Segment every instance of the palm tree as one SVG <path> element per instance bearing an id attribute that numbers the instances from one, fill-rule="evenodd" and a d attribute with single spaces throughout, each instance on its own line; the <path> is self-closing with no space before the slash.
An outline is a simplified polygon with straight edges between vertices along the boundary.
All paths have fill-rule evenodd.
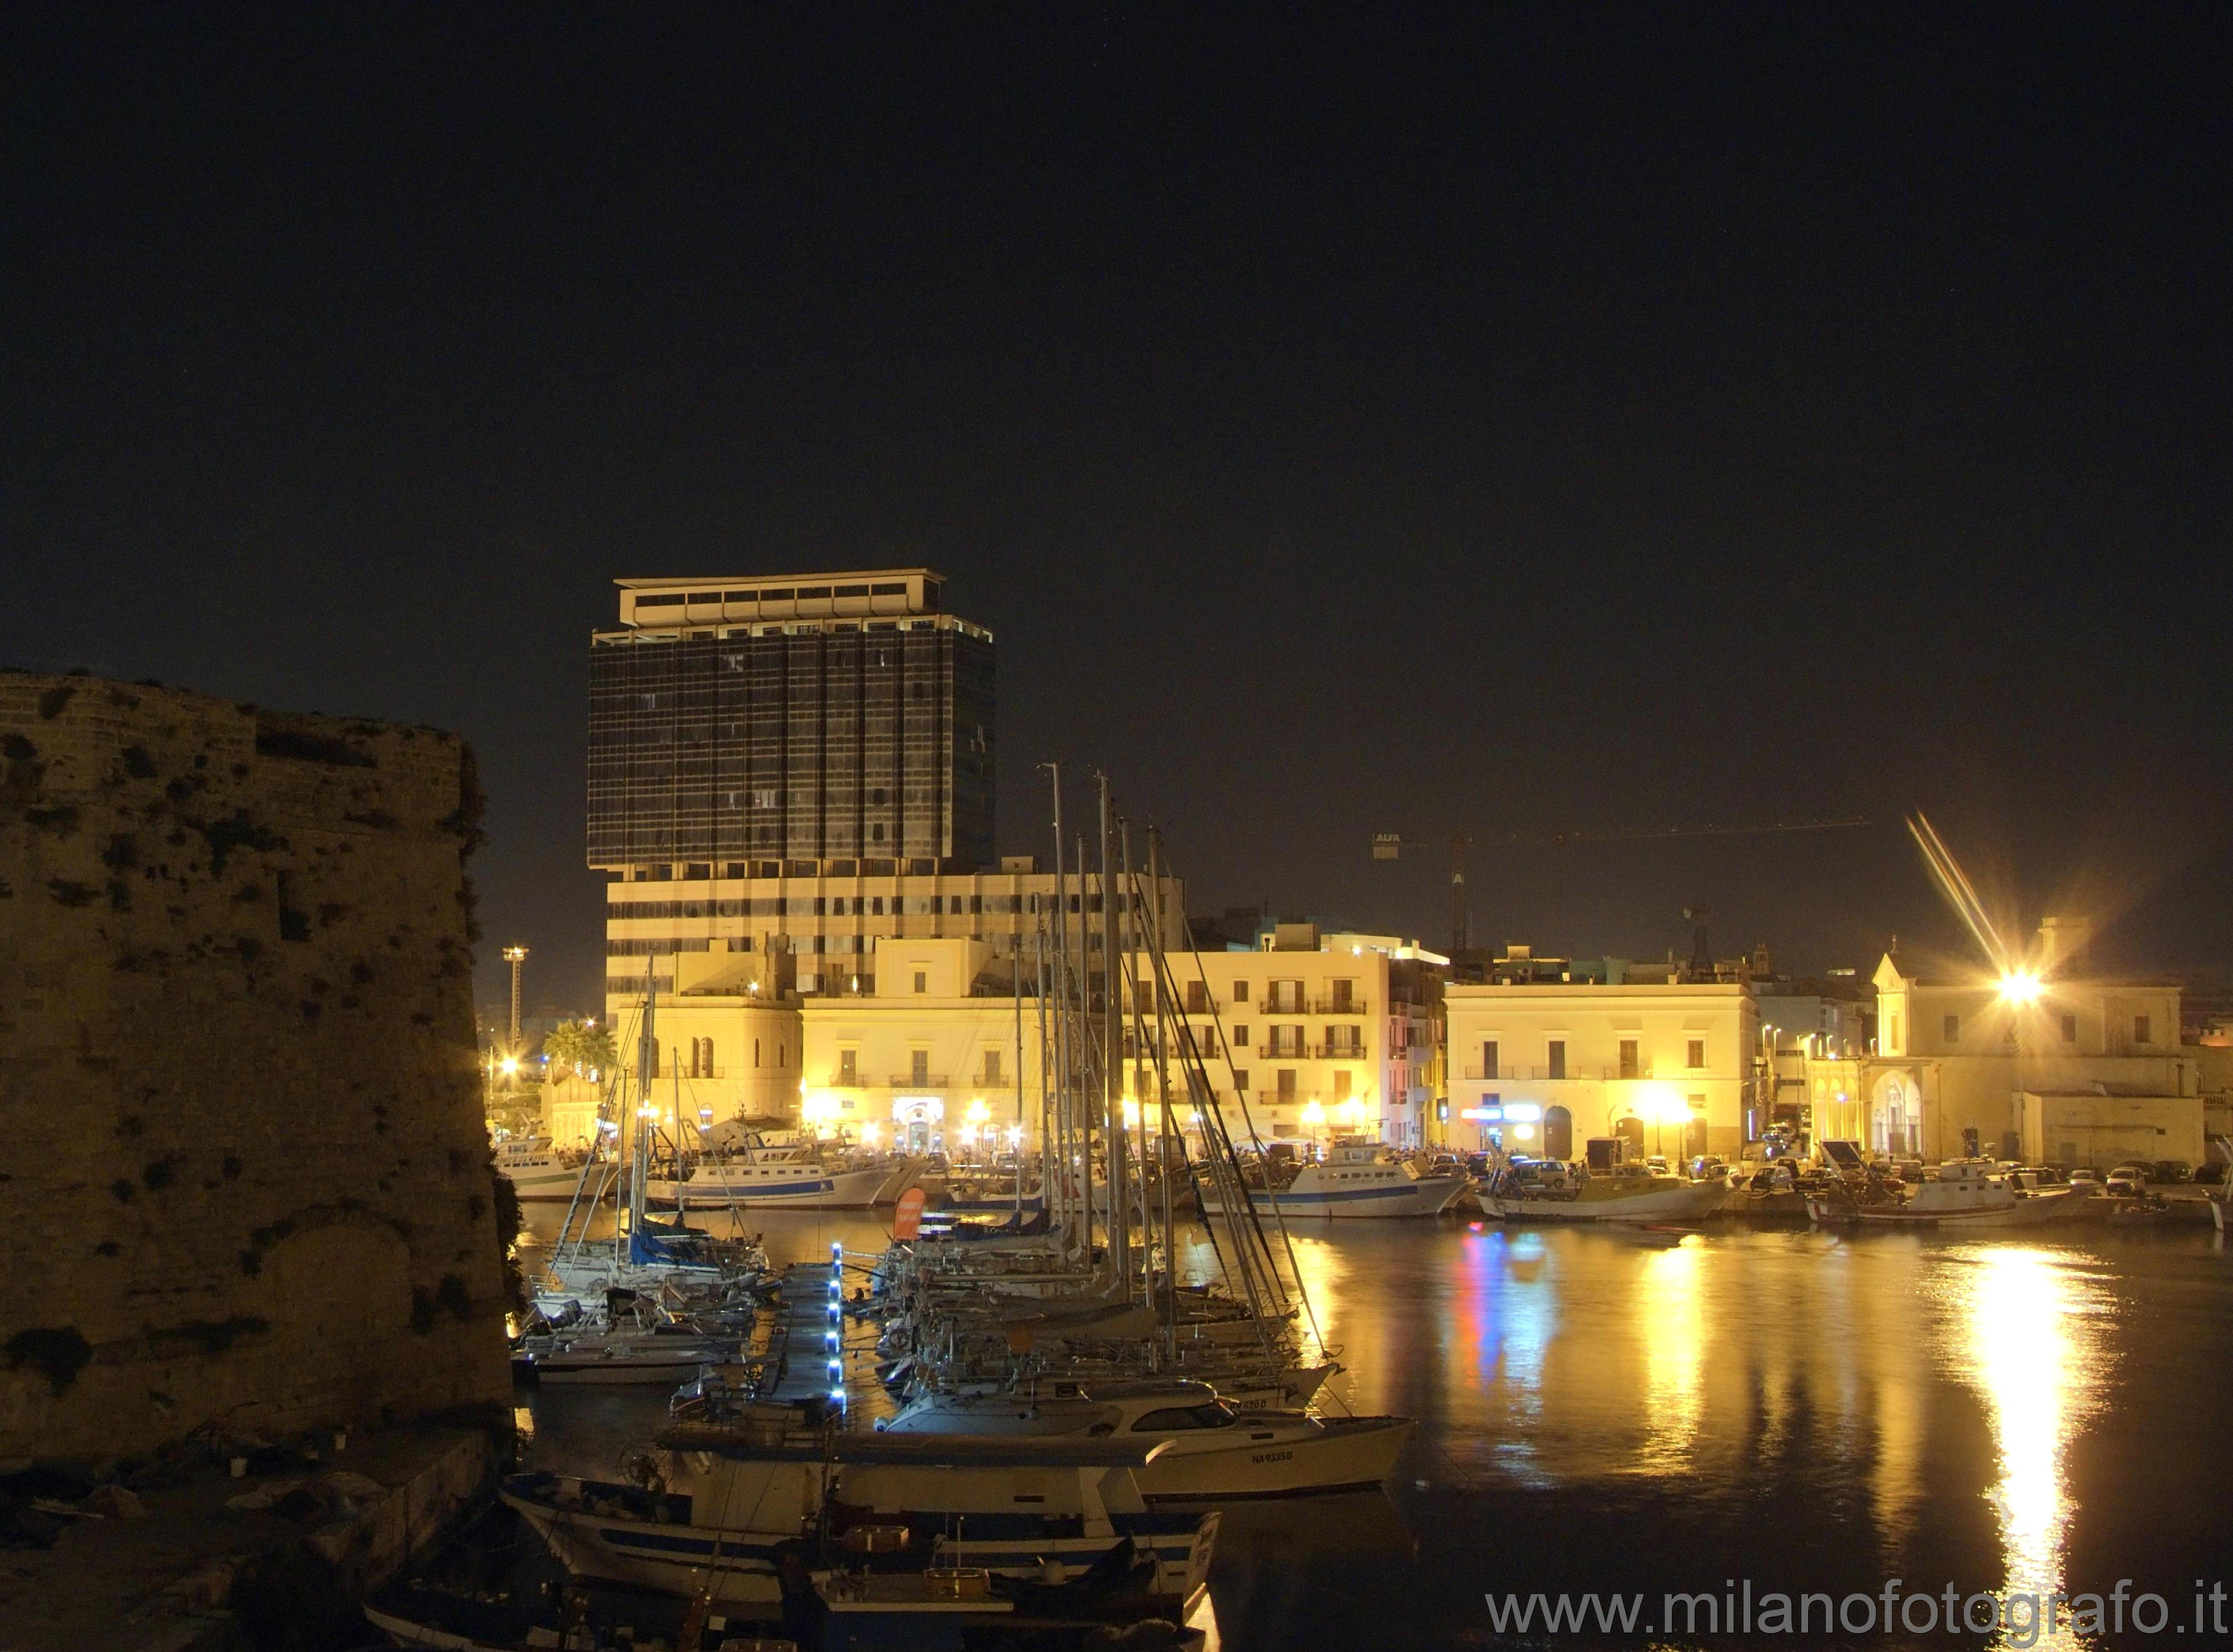
<path id="1" fill-rule="evenodd" d="M 543 1048 L 553 1069 L 565 1069 L 578 1076 L 610 1069 L 616 1057 L 616 1045 L 609 1031 L 584 1021 L 569 1020 L 550 1030 L 544 1037 Z"/>

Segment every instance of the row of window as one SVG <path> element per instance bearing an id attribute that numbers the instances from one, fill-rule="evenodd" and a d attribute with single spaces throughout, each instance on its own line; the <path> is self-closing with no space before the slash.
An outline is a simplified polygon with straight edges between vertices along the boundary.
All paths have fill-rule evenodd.
<path id="1" fill-rule="evenodd" d="M 673 1076 L 709 1079 L 722 1076 L 716 1063 L 714 1039 L 705 1037 L 688 1040 L 687 1058 L 682 1044 L 674 1046 L 671 1066 L 667 1065 L 661 1046 L 654 1040 L 648 1053 L 651 1076 Z M 780 1039 L 774 1044 L 775 1067 L 781 1069 L 787 1064 L 787 1044 Z M 764 1049 L 762 1039 L 752 1040 L 752 1067 L 762 1067 Z"/>
<path id="2" fill-rule="evenodd" d="M 756 604 L 761 602 L 836 599 L 908 595 L 907 583 L 902 582 L 839 585 L 683 592 L 670 591 L 639 593 L 635 606 L 640 608 L 695 604 Z M 924 589 L 929 605 L 934 607 L 939 587 L 927 582 Z"/>
<path id="3" fill-rule="evenodd" d="M 1620 1039 L 1618 1044 L 1616 1076 L 1631 1081 L 1649 1076 L 1642 1057 L 1640 1039 Z M 1552 1080 L 1568 1077 L 1567 1041 L 1564 1039 L 1546 1040 L 1546 1070 L 1543 1076 Z M 1481 1044 L 1481 1062 L 1477 1076 L 1488 1081 L 1508 1076 L 1502 1070 L 1501 1040 L 1485 1040 Z M 1690 1070 L 1702 1070 L 1707 1067 L 1706 1039 L 1694 1038 L 1686 1041 L 1684 1067 Z"/>
<path id="4" fill-rule="evenodd" d="M 2135 1014 L 2132 1019 L 2132 1043 L 2141 1045 L 2152 1044 L 2152 1017 L 2148 1014 Z M 2076 1044 L 2080 1033 L 2079 1017 L 2074 1013 L 2062 1013 L 2058 1016 L 2058 1029 L 2062 1043 Z M 1962 1033 L 1962 1017 L 1950 1012 L 1942 1018 L 1943 1042 L 1951 1044 L 1960 1043 Z M 1901 1018 L 1896 1012 L 1888 1018 L 1886 1046 L 1889 1050 L 1896 1053 L 1903 1048 Z M 2016 1034 L 2014 1021 L 2006 1024 L 2006 1035 L 2012 1041 Z"/>

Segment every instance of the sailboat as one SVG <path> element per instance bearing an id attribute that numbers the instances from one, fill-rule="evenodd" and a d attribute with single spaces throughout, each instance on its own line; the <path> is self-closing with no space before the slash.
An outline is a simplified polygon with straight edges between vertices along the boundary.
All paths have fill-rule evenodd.
<path id="1" fill-rule="evenodd" d="M 641 1023 L 632 1148 L 626 1167 L 615 1158 L 593 1157 L 584 1164 L 547 1269 L 563 1291 L 593 1299 L 615 1288 L 648 1292 L 671 1286 L 710 1296 L 727 1295 L 765 1273 L 765 1259 L 755 1243 L 718 1239 L 680 1219 L 667 1221 L 647 1216 L 647 1167 L 651 1160 L 657 975 L 648 971 Z M 627 1092 L 625 1075 L 618 1071 L 599 1109 L 599 1135 L 616 1140 L 620 1126 L 616 1117 Z M 609 1241 L 588 1238 L 595 1213 L 609 1194 L 614 1204 L 615 1233 Z"/>

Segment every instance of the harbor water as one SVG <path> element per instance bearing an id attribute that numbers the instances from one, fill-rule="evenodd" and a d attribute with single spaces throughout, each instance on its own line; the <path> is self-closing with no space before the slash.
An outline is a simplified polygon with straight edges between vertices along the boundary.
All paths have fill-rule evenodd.
<path id="1" fill-rule="evenodd" d="M 1324 1334 L 1342 1363 L 1326 1406 L 1416 1417 L 1420 1429 L 1385 1493 L 1228 1507 L 1211 1582 L 1220 1642 L 1227 1649 L 1753 1643 L 1861 1646 L 2226 1644 L 2233 1601 L 2212 1609 L 2206 1592 L 2233 1573 L 2233 1447 L 2223 1423 L 2233 1357 L 2233 1259 L 2209 1228 L 1987 1239 L 1785 1229 L 1700 1232 L 1513 1227 L 1449 1219 L 1297 1226 L 1293 1254 Z M 534 1465 L 602 1478 L 664 1419 L 663 1392 L 573 1389 L 530 1395 Z M 882 1249 L 883 1225 L 850 1214 L 771 1213 L 746 1218 L 777 1263 Z M 2162 1600 L 2095 1635 L 2026 1629 L 2021 1598 L 2111 1594 Z M 1826 1595 L 1844 1616 L 1828 1633 L 1818 1603 L 1805 1634 L 1778 1629 L 1763 1600 Z M 1615 1612 L 1550 1633 L 1512 1616 L 1540 1593 L 1541 1608 Z M 2002 1613 L 1994 1635 L 1947 1634 L 1948 1587 L 1972 1614 Z M 1658 1621 L 1670 1594 L 1712 1598 L 1689 1601 L 1671 1624 Z M 1197 1277 L 1214 1276 L 1206 1244 L 1190 1255 Z"/>

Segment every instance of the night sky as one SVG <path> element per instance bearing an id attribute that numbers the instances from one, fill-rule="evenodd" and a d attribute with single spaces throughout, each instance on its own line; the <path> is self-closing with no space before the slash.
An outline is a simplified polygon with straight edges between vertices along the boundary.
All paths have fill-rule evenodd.
<path id="1" fill-rule="evenodd" d="M 613 621 L 612 577 L 933 564 L 953 606 L 999 634 L 1002 847 L 1045 852 L 1041 758 L 1107 767 L 1130 814 L 1163 823 L 1200 910 L 1248 902 L 1444 940 L 1447 836 L 1865 815 L 1864 832 L 1475 853 L 1475 936 L 1577 954 L 1689 953 L 1683 905 L 1710 902 L 1716 951 L 1765 941 L 1792 966 L 1870 966 L 1894 932 L 1917 957 L 1967 957 L 1898 823 L 1924 808 L 2022 931 L 2059 900 L 2119 920 L 2105 950 L 2131 968 L 2222 973 L 2233 960 L 2228 777 L 2233 29 L 2227 8 L 1611 8 L 1301 13 L 1238 7 L 212 7 L 14 8 L 0 28 L 0 663 L 161 680 L 273 705 L 435 723 L 476 743 L 491 795 L 481 995 L 496 995 L 501 942 L 531 944 L 529 1003 L 596 1003 L 602 885 L 583 868 L 587 634 Z M 1380 829 L 1421 845 L 1394 867 L 1368 858 Z"/>

